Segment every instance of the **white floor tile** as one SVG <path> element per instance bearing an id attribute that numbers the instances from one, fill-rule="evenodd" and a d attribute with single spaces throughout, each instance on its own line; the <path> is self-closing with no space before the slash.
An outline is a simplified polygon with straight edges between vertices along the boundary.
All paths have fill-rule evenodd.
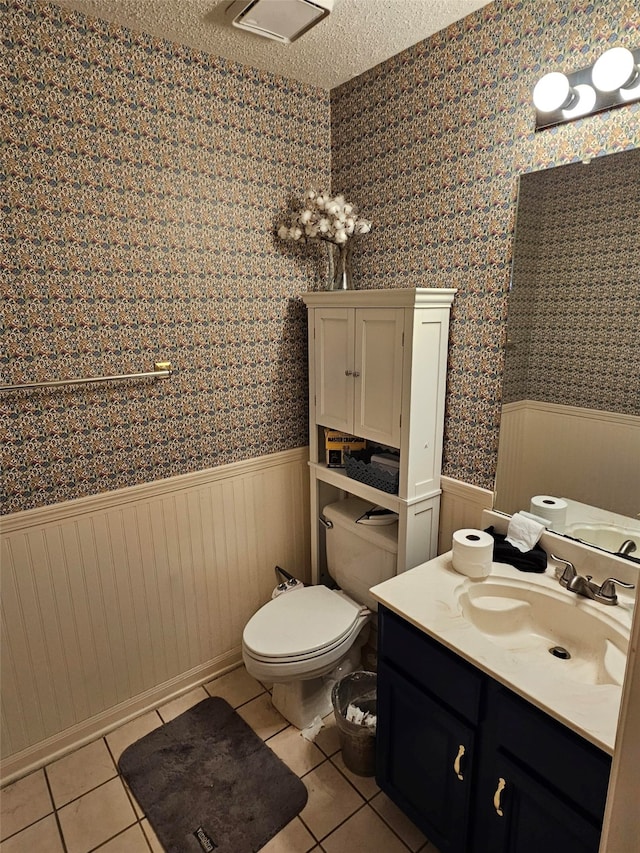
<path id="1" fill-rule="evenodd" d="M 316 737 L 315 743 L 327 756 L 331 756 L 340 750 L 340 742 L 339 731 L 336 724 L 333 712 L 323 718 L 323 726 Z"/>
<path id="2" fill-rule="evenodd" d="M 380 790 L 373 776 L 361 776 L 354 773 L 346 767 L 341 753 L 337 753 L 331 759 L 332 763 L 342 772 L 367 801 L 376 795 Z"/>
<path id="3" fill-rule="evenodd" d="M 3 788 L 0 794 L 0 837 L 4 839 L 42 818 L 54 810 L 43 770 L 39 770 Z"/>
<path id="4" fill-rule="evenodd" d="M 303 821 L 309 828 L 316 838 L 321 839 L 329 833 L 364 804 L 364 800 L 328 760 L 304 776 L 304 781 L 309 793 L 308 802 L 300 814 Z"/>
<path id="5" fill-rule="evenodd" d="M 58 813 L 64 839 L 68 853 L 86 853 L 99 845 L 104 843 L 136 822 L 136 817 L 121 780 L 116 778 L 63 807 Z"/>
<path id="6" fill-rule="evenodd" d="M 198 687 L 169 702 L 157 709 L 163 721 L 167 722 L 175 718 L 205 699 L 209 698 L 209 694 L 205 691 L 203 687 Z"/>
<path id="7" fill-rule="evenodd" d="M 126 791 L 132 804 L 138 820 L 144 817 L 144 813 L 142 808 L 125 780 L 121 777 Z"/>
<path id="8" fill-rule="evenodd" d="M 325 760 L 325 755 L 312 743 L 304 739 L 297 728 L 291 726 L 272 737 L 267 741 L 268 745 L 289 768 L 298 776 L 302 776 Z"/>
<path id="9" fill-rule="evenodd" d="M 136 824 L 97 849 L 95 853 L 149 853 L 149 847 L 143 831 L 139 824 Z"/>
<path id="10" fill-rule="evenodd" d="M 264 740 L 269 738 L 286 728 L 289 724 L 273 706 L 269 694 L 264 693 L 237 709 L 238 713 L 257 734 Z"/>
<path id="11" fill-rule="evenodd" d="M 303 824 L 299 818 L 295 818 L 282 830 L 261 849 L 261 853 L 305 853 L 312 850 L 316 845 L 316 841 Z"/>
<path id="12" fill-rule="evenodd" d="M 155 710 L 144 714 L 134 719 L 106 735 L 105 739 L 107 743 L 115 761 L 117 762 L 125 748 L 137 741 L 150 732 L 162 725 L 162 720 Z"/>
<path id="13" fill-rule="evenodd" d="M 64 853 L 64 851 L 55 816 L 52 814 L 7 839 L 0 844 L 0 853 L 34 853 L 34 851 L 42 851 L 48 853 Z"/>
<path id="14" fill-rule="evenodd" d="M 384 851 L 384 853 L 407 853 L 407 848 L 368 805 L 350 818 L 330 835 L 322 841 L 322 847 L 326 853 L 371 853 L 371 851 Z"/>
<path id="15" fill-rule="evenodd" d="M 60 759 L 47 766 L 46 771 L 55 805 L 58 808 L 118 775 L 117 770 L 104 740 L 100 739 L 91 743 Z"/>
<path id="16" fill-rule="evenodd" d="M 404 813 L 382 792 L 381 792 L 372 798 L 370 804 L 374 809 L 395 831 L 412 851 L 419 851 L 427 841 L 426 837 Z M 429 853 L 437 853 L 436 849 L 429 846 Z"/>
<path id="17" fill-rule="evenodd" d="M 234 709 L 247 702 L 255 698 L 265 690 L 262 684 L 249 675 L 244 666 L 242 666 L 204 685 L 210 696 L 218 696 L 226 700 Z"/>

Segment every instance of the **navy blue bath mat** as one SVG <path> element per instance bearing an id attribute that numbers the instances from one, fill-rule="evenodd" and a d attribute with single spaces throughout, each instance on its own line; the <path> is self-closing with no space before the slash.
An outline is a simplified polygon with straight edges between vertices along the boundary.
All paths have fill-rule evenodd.
<path id="1" fill-rule="evenodd" d="M 119 760 L 120 770 L 167 853 L 201 853 L 206 850 L 221 853 L 254 853 L 300 812 L 307 802 L 307 790 L 302 782 L 253 731 L 225 700 L 213 697 L 205 700 L 128 747 Z"/>

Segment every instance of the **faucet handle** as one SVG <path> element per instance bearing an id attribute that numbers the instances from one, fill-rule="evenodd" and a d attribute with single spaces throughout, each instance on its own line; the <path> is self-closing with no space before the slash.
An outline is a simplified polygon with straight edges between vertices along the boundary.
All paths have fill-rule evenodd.
<path id="1" fill-rule="evenodd" d="M 635 588 L 635 584 L 628 583 L 615 578 L 607 578 L 602 584 L 597 594 L 597 598 L 604 603 L 608 603 L 613 604 L 617 603 L 617 596 L 615 590 L 615 585 L 618 585 L 624 588 L 631 589 Z"/>
<path id="2" fill-rule="evenodd" d="M 577 574 L 576 570 L 573 564 L 570 562 L 551 554 L 551 558 L 557 562 L 561 563 L 564 567 L 564 569 L 560 574 L 560 568 L 556 568 L 556 577 L 558 577 L 560 584 L 567 587 Z"/>

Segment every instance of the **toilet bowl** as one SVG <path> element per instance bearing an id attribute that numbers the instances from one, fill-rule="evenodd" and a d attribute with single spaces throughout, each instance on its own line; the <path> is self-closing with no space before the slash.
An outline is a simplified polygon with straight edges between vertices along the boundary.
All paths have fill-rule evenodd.
<path id="1" fill-rule="evenodd" d="M 397 561 L 397 522 L 383 528 L 361 526 L 357 520 L 371 509 L 371 504 L 356 498 L 349 498 L 324 507 L 323 514 L 331 526 L 326 535 L 327 565 L 333 579 L 340 585 L 341 589 L 331 589 L 322 585 L 299 588 L 276 597 L 259 609 L 246 625 L 243 634 L 242 651 L 246 670 L 256 679 L 273 685 L 272 701 L 277 710 L 297 728 L 305 728 L 318 716 L 322 717 L 331 712 L 331 689 L 337 679 L 360 667 L 361 649 L 368 637 L 367 627 L 376 605 L 368 591 L 370 587 L 395 574 Z"/>

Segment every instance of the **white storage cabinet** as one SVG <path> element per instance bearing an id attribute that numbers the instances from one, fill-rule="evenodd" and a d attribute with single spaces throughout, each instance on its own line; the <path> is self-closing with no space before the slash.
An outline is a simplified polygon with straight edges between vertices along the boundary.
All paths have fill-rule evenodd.
<path id="1" fill-rule="evenodd" d="M 323 527 L 319 519 L 323 507 L 347 493 L 398 512 L 399 519 L 398 571 L 403 571 L 436 556 L 438 525 L 449 318 L 455 289 L 413 289 L 318 292 L 303 295 L 308 311 L 309 347 L 309 399 L 312 536 L 312 567 L 314 581 L 322 581 L 326 571 Z M 328 468 L 325 463 L 324 427 L 340 430 L 400 451 L 399 494 L 393 495 L 347 477 L 343 469 Z"/>

